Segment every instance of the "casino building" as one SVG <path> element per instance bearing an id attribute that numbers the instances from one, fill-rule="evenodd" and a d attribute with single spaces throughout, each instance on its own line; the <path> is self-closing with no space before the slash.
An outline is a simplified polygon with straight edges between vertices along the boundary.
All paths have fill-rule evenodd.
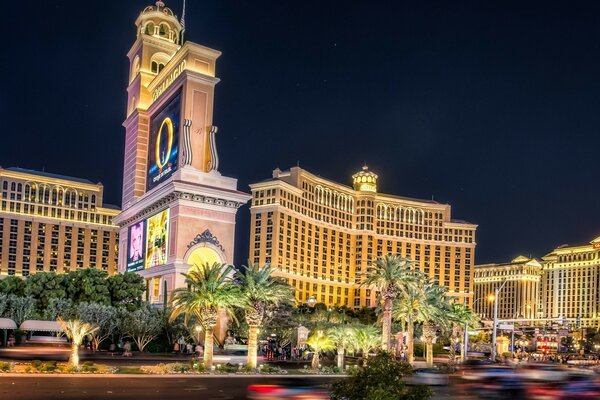
<path id="1" fill-rule="evenodd" d="M 213 122 L 214 90 L 219 80 L 216 76 L 216 61 L 221 52 L 184 40 L 184 27 L 181 20 L 160 0 L 153 5 L 146 7 L 135 21 L 136 39 L 129 52 L 128 103 L 125 122 L 125 146 L 122 201 L 123 210 L 113 221 L 120 226 L 120 240 L 119 271 L 136 271 L 147 280 L 150 302 L 162 303 L 173 289 L 185 285 L 183 276 L 192 266 L 208 263 L 233 261 L 235 218 L 238 208 L 250 200 L 250 195 L 237 191 L 237 180 L 220 174 L 216 142 L 217 128 Z"/>
<path id="2" fill-rule="evenodd" d="M 296 302 L 303 303 L 312 298 L 328 305 L 343 305 L 351 307 L 375 307 L 377 292 L 360 285 L 363 274 L 380 257 L 389 253 L 398 254 L 416 261 L 420 270 L 449 289 L 451 294 L 468 303 L 472 300 L 472 268 L 474 263 L 476 225 L 452 219 L 450 205 L 428 200 L 420 200 L 377 192 L 378 176 L 366 167 L 353 175 L 353 187 L 322 178 L 298 167 L 294 167 L 287 171 L 273 170 L 273 178 L 250 185 L 252 193 L 250 247 L 250 257 L 255 264 L 271 263 L 296 291 Z"/>
<path id="3" fill-rule="evenodd" d="M 64 273 L 77 269 L 92 267 L 112 273 L 116 272 L 117 264 L 118 227 L 113 223 L 113 219 L 119 212 L 118 207 L 106 204 L 103 200 L 103 185 L 88 180 L 49 173 L 18 168 L 0 168 L 0 278 L 7 275 L 26 276 L 40 271 Z"/>

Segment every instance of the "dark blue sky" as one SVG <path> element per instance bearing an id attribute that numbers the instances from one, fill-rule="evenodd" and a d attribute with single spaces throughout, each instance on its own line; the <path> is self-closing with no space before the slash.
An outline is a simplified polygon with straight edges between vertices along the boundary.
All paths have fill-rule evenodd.
<path id="1" fill-rule="evenodd" d="M 453 217 L 479 223 L 476 262 L 505 261 L 521 253 L 540 256 L 563 243 L 587 242 L 600 233 L 599 186 L 600 111 L 600 3 L 592 1 L 417 2 L 188 0 L 187 39 L 223 51 L 216 70 L 222 81 L 217 87 L 215 112 L 222 173 L 239 178 L 240 189 L 248 190 L 247 183 L 268 178 L 275 167 L 286 168 L 298 162 L 309 171 L 349 184 L 351 175 L 366 161 L 380 176 L 380 191 L 401 195 L 436 199 L 453 205 Z M 101 2 L 74 0 L 13 2 L 4 11 L 0 103 L 2 121 L 0 165 L 26 167 L 103 181 L 108 202 L 120 204 L 125 109 L 128 62 L 125 55 L 135 38 L 134 19 L 149 1 Z M 247 257 L 248 208 L 239 210 L 236 263 Z M 180 14 L 181 0 L 166 0 L 167 5 Z"/>

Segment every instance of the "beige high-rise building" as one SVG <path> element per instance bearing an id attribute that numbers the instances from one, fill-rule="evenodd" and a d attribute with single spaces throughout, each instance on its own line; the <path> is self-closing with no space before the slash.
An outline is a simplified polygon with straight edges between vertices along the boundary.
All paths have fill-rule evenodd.
<path id="1" fill-rule="evenodd" d="M 537 259 L 520 256 L 507 263 L 476 265 L 474 271 L 474 297 L 473 310 L 484 318 L 493 319 L 493 298 L 495 289 L 501 286 L 504 281 L 508 281 L 498 294 L 498 319 L 527 319 L 538 318 L 541 314 L 542 307 L 540 303 L 540 286 L 543 265 Z"/>
<path id="2" fill-rule="evenodd" d="M 545 318 L 559 318 L 571 324 L 587 327 L 600 327 L 600 236 L 588 243 L 579 245 L 567 245 L 558 247 L 548 254 L 542 257 L 544 265 L 544 275 L 542 281 L 541 301 L 543 305 Z"/>
<path id="3" fill-rule="evenodd" d="M 106 271 L 110 274 L 116 272 L 117 261 L 118 227 L 111 221 L 119 212 L 119 207 L 103 204 L 103 186 L 87 180 L 48 173 L 17 168 L 0 168 L 0 276 L 13 275 L 24 276 L 41 271 L 51 271 L 62 273 L 81 268 L 93 267 Z"/>
<path id="4" fill-rule="evenodd" d="M 420 270 L 449 288 L 451 294 L 469 302 L 472 298 L 471 278 L 474 261 L 476 225 L 451 219 L 451 206 L 428 200 L 420 200 L 377 192 L 377 175 L 365 168 L 353 175 L 353 187 L 328 180 L 297 167 L 287 171 L 275 170 L 271 179 L 250 185 L 253 196 L 251 210 L 250 259 L 255 263 L 269 263 L 276 267 L 279 275 L 285 278 L 296 290 L 296 300 L 302 304 L 314 296 L 315 300 L 330 305 L 343 305 L 351 307 L 376 306 L 376 292 L 366 287 L 360 287 L 361 280 L 369 267 L 385 254 L 398 254 L 416 261 Z"/>

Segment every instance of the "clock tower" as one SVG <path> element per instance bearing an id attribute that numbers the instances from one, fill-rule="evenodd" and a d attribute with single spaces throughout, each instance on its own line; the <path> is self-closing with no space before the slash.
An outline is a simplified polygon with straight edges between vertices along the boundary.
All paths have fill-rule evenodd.
<path id="1" fill-rule="evenodd" d="M 232 263 L 233 257 L 236 210 L 250 199 L 249 195 L 237 190 L 237 179 L 220 175 L 216 142 L 217 128 L 213 122 L 214 90 L 219 80 L 216 76 L 216 62 L 221 52 L 183 40 L 184 27 L 175 14 L 161 0 L 143 10 L 136 21 L 136 39 L 128 54 L 130 65 L 127 92 L 128 102 L 125 122 L 125 145 L 122 200 L 122 211 L 114 220 L 120 227 L 119 272 L 134 271 L 146 278 L 148 290 L 147 299 L 153 303 L 163 303 L 173 289 L 184 286 L 184 274 L 196 265 L 215 262 Z"/>

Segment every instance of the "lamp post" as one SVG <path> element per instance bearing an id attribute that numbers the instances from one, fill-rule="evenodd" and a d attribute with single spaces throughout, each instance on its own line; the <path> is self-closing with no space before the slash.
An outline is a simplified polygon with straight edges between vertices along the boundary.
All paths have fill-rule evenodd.
<path id="1" fill-rule="evenodd" d="M 497 336 L 498 312 L 498 295 L 508 281 L 509 280 L 505 280 L 499 287 L 495 289 L 494 294 L 494 305 L 493 324 L 492 339 L 492 343 L 491 356 L 492 362 L 496 362 L 497 348 L 496 340 Z"/>

